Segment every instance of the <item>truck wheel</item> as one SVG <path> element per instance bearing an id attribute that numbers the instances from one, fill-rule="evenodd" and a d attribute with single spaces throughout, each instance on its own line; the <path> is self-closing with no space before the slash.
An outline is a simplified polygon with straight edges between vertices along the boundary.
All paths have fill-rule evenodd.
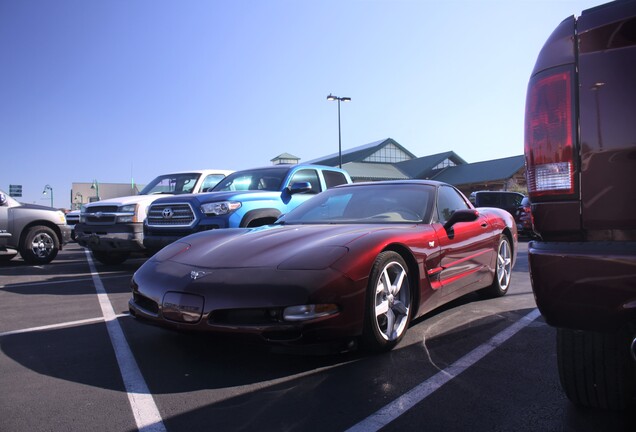
<path id="1" fill-rule="evenodd" d="M 101 251 L 97 251 L 93 250 L 92 254 L 95 259 L 103 264 L 110 265 L 115 265 L 120 264 L 126 261 L 130 255 L 129 252 L 117 252 Z"/>
<path id="2" fill-rule="evenodd" d="M 51 228 L 44 226 L 33 226 L 27 231 L 20 249 L 20 253 L 25 262 L 32 264 L 46 264 L 50 262 L 57 256 L 59 249 L 59 240 L 56 234 Z"/>
<path id="3" fill-rule="evenodd" d="M 567 396 L 574 404 L 594 408 L 614 410 L 625 410 L 632 402 L 636 386 L 634 368 L 630 355 L 630 339 L 622 334 L 610 334 L 587 331 L 578 331 L 567 329 L 557 328 L 557 356 L 559 373 L 561 384 Z"/>

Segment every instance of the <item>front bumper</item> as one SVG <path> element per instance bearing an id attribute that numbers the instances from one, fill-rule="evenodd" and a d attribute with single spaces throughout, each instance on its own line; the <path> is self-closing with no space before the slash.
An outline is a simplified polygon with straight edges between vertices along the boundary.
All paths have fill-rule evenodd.
<path id="1" fill-rule="evenodd" d="M 60 247 L 62 248 L 63 246 L 71 241 L 71 237 L 72 229 L 70 226 L 66 225 L 59 225 L 60 232 L 61 236 L 61 240 Z"/>
<path id="2" fill-rule="evenodd" d="M 263 268 L 227 269 L 200 269 L 207 274 L 194 281 L 190 274 L 193 267 L 172 263 L 170 271 L 165 268 L 157 269 L 161 264 L 149 259 L 133 277 L 132 294 L 129 304 L 130 315 L 144 322 L 179 331 L 203 332 L 234 336 L 275 345 L 292 346 L 349 340 L 362 333 L 366 280 L 354 282 L 335 270 L 310 271 L 306 270 L 280 270 Z M 309 321 L 291 322 L 282 320 L 282 312 L 285 307 L 310 303 L 334 303 L 339 305 L 339 313 Z M 308 287 L 328 287 L 317 290 Z"/>
<path id="3" fill-rule="evenodd" d="M 533 241 L 528 245 L 528 253 L 532 286 L 537 305 L 548 324 L 558 327 L 595 331 L 614 331 L 627 328 L 636 329 L 636 242 L 560 242 L 556 243 Z"/>
<path id="4" fill-rule="evenodd" d="M 145 250 L 143 242 L 143 224 L 141 223 L 106 225 L 89 225 L 81 223 L 75 226 L 75 234 L 77 243 L 84 247 L 99 251 L 111 251 L 132 252 Z"/>

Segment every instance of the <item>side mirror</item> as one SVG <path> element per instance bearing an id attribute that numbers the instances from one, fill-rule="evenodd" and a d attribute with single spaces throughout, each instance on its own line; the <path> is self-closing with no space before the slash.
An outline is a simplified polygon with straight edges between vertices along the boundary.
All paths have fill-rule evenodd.
<path id="1" fill-rule="evenodd" d="M 311 183 L 309 182 L 296 182 L 291 185 L 291 186 L 287 188 L 290 194 L 304 193 L 312 190 Z"/>
<path id="2" fill-rule="evenodd" d="M 7 200 L 6 196 L 2 193 L 0 193 L 0 206 L 2 206 L 6 204 L 7 202 Z"/>
<path id="3" fill-rule="evenodd" d="M 457 210 L 453 213 L 448 221 L 444 224 L 444 228 L 448 231 L 457 223 L 464 222 L 473 222 L 478 218 L 479 214 L 477 210 L 471 209 L 464 209 L 460 210 Z"/>

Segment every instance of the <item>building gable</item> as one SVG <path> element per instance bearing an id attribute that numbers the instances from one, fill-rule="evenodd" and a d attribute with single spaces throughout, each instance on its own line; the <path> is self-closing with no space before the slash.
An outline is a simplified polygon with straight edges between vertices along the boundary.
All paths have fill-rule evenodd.
<path id="1" fill-rule="evenodd" d="M 385 162 L 384 160 L 400 158 L 402 160 L 414 159 L 416 156 L 391 138 L 389 138 L 342 151 L 342 163 L 359 162 L 388 163 L 396 163 L 394 162 Z M 309 161 L 307 163 L 331 166 L 338 166 L 339 162 L 339 154 L 335 153 L 327 156 Z M 386 147 L 386 151 L 382 150 Z M 372 159 L 366 160 L 368 158 Z"/>

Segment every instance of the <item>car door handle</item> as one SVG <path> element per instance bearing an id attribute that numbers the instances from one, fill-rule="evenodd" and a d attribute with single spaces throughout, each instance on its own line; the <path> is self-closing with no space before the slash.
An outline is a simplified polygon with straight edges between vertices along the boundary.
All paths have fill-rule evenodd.
<path id="1" fill-rule="evenodd" d="M 486 222 L 482 222 L 481 225 L 481 227 L 485 229 L 486 227 L 487 229 L 488 225 Z"/>

